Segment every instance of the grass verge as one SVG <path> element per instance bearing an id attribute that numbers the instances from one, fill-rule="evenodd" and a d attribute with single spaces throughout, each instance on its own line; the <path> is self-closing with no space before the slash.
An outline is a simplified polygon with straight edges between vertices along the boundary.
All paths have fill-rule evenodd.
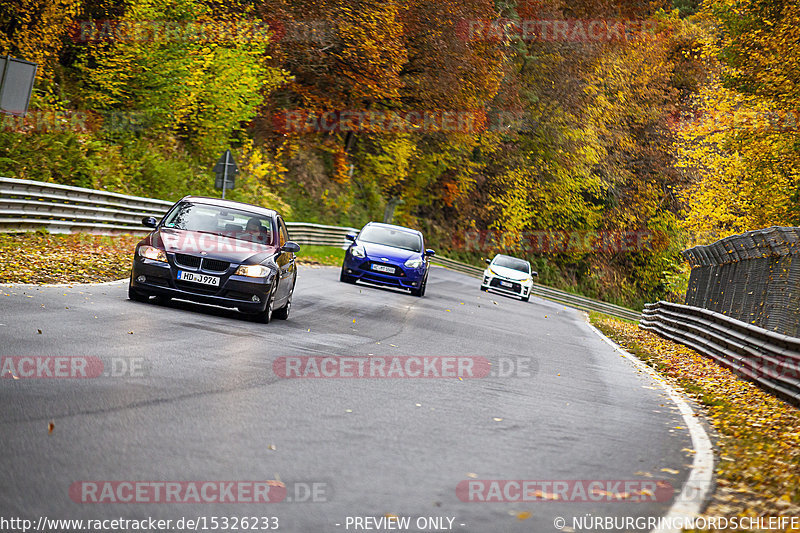
<path id="1" fill-rule="evenodd" d="M 707 516 L 741 517 L 774 516 L 800 516 L 800 410 L 768 393 L 706 357 L 688 348 L 641 329 L 636 324 L 620 321 L 597 312 L 589 315 L 592 324 L 623 347 L 657 370 L 681 388 L 702 407 L 718 436 L 717 444 L 719 451 L 716 473 L 718 486 L 706 511 Z"/>
<path id="2" fill-rule="evenodd" d="M 128 277 L 135 245 L 143 237 L 134 235 L 104 236 L 85 234 L 52 234 L 36 232 L 19 234 L 0 234 L 0 283 L 25 283 L 36 284 L 59 283 L 89 283 L 111 281 Z M 340 266 L 346 252 L 340 248 L 323 246 L 302 246 L 297 260 L 299 264 Z"/>
<path id="3" fill-rule="evenodd" d="M 341 266 L 345 256 L 345 250 L 341 248 L 333 246 L 301 245 L 301 249 L 297 256 L 297 262 L 300 264 L 305 264 L 331 266 Z"/>
<path id="4" fill-rule="evenodd" d="M 110 281 L 128 277 L 135 245 L 142 237 L 132 235 L 112 236 L 102 236 L 86 234 L 52 234 L 31 232 L 22 234 L 0 234 L 0 283 L 30 283 L 34 284 L 55 283 L 82 283 Z"/>

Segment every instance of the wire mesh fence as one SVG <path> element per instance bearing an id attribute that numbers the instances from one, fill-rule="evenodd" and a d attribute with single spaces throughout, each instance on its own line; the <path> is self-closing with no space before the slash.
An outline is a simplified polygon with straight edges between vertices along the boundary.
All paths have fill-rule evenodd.
<path id="1" fill-rule="evenodd" d="M 683 252 L 684 257 L 692 267 L 685 303 L 690 306 L 703 308 L 775 332 L 795 337 L 800 336 L 800 228 L 776 226 L 731 236 L 709 245 L 693 247 Z"/>

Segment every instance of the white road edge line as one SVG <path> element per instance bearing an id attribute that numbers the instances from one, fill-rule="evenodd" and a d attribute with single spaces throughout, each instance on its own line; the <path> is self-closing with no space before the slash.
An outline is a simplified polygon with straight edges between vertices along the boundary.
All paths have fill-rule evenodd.
<path id="1" fill-rule="evenodd" d="M 664 389 L 678 408 L 690 433 L 693 447 L 695 451 L 692 467 L 680 493 L 664 517 L 664 525 L 680 523 L 686 523 L 689 519 L 699 516 L 713 485 L 714 463 L 714 454 L 710 439 L 702 424 L 698 421 L 691 407 L 673 387 L 652 368 L 622 348 L 592 325 L 587 324 L 600 338 L 629 360 L 656 380 Z M 681 528 L 660 527 L 653 529 L 651 533 L 680 533 Z"/>

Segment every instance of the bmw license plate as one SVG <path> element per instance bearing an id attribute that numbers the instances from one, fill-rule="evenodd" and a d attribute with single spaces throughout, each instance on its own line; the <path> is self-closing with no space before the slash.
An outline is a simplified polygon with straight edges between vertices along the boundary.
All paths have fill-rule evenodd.
<path id="1" fill-rule="evenodd" d="M 512 283 L 504 281 L 501 281 L 501 286 L 511 288 L 513 287 Z"/>
<path id="2" fill-rule="evenodd" d="M 178 271 L 177 279 L 182 281 L 186 281 L 203 284 L 219 287 L 220 283 L 220 277 L 183 271 Z"/>
<path id="3" fill-rule="evenodd" d="M 393 274 L 395 271 L 394 267 L 376 264 L 372 264 L 371 267 L 372 270 L 380 272 L 389 273 Z"/>

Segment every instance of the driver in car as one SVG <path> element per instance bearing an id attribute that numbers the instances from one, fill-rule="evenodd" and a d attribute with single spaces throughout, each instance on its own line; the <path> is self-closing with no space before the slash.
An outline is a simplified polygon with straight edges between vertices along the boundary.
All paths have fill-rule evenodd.
<path id="1" fill-rule="evenodd" d="M 255 217 L 249 219 L 246 225 L 245 231 L 250 241 L 265 244 L 269 244 L 266 230 L 259 219 Z"/>

